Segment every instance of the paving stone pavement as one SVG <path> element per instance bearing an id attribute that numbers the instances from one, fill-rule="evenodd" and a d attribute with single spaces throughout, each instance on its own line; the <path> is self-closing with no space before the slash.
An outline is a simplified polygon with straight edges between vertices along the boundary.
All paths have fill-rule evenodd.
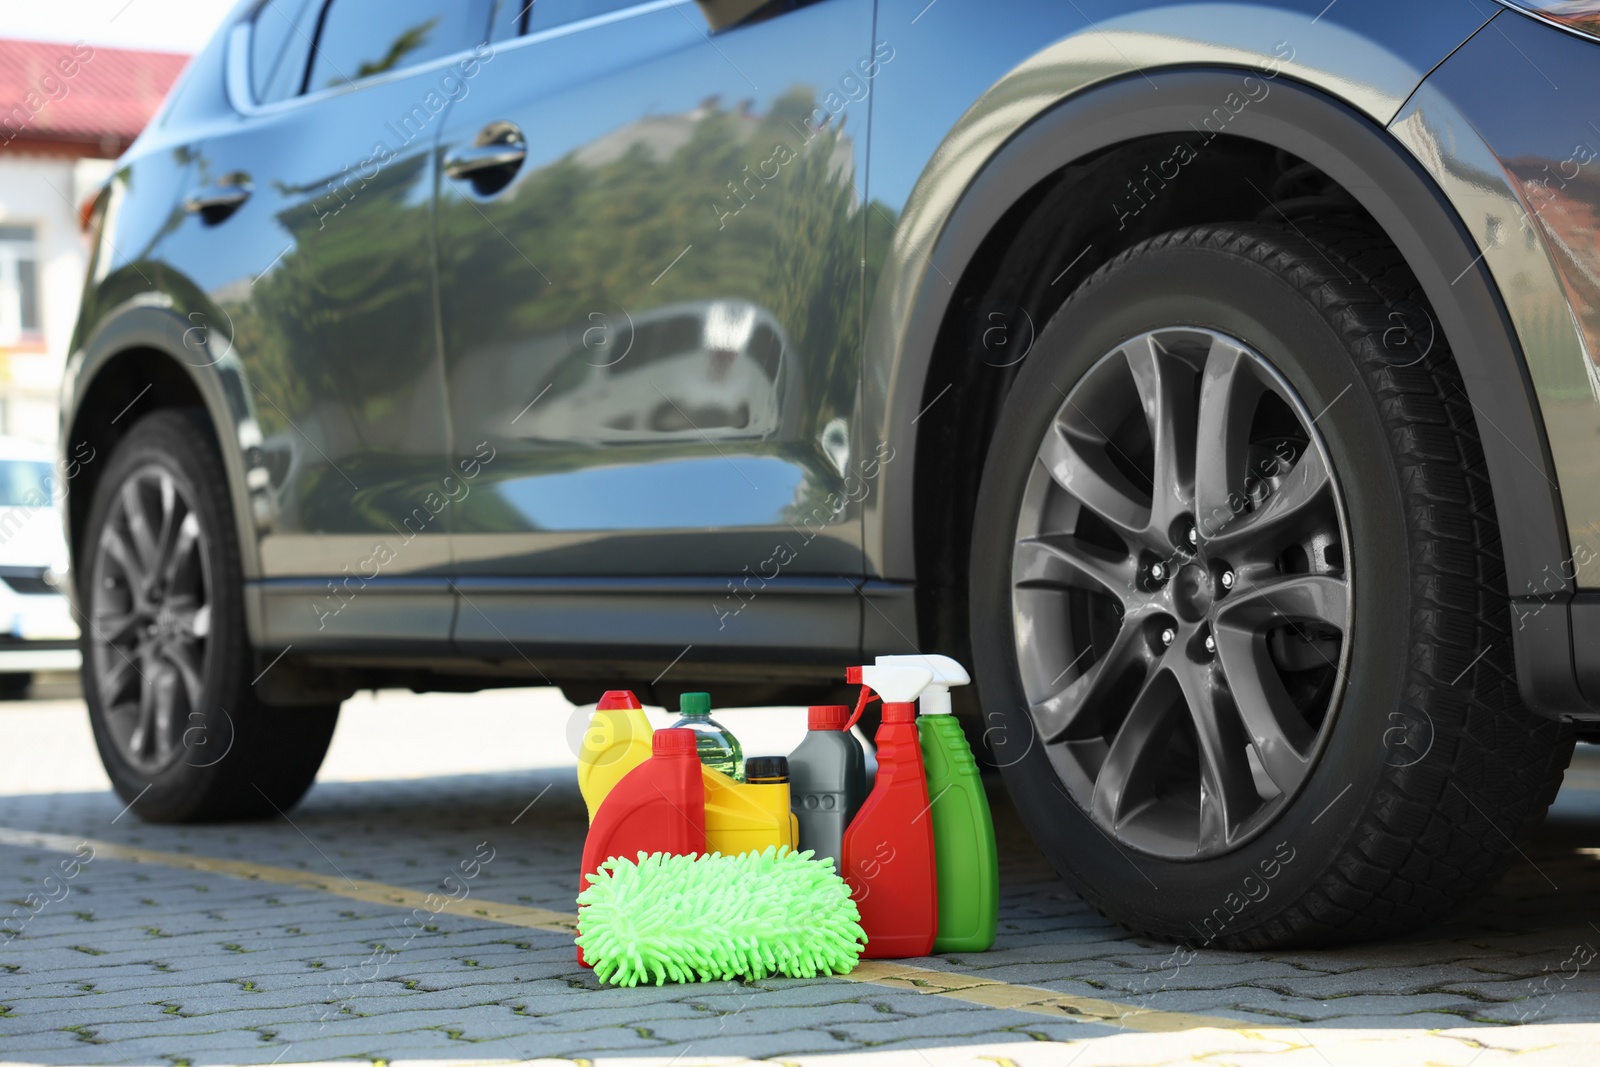
<path id="1" fill-rule="evenodd" d="M 1060 883 L 1027 839 L 1000 791 L 993 796 L 1003 856 L 1001 933 L 994 951 L 917 960 L 918 966 L 1166 1012 L 1208 1016 L 1221 1024 L 1160 1034 L 833 978 L 608 990 L 575 963 L 569 937 L 453 913 L 425 914 L 418 932 L 401 908 L 295 887 L 81 853 L 73 878 L 59 878 L 75 860 L 62 850 L 0 844 L 0 896 L 7 910 L 53 895 L 0 950 L 0 1061 L 58 1065 L 209 1065 L 332 1061 L 466 1063 L 547 1059 L 681 1067 L 762 1059 L 799 1063 L 1074 1065 L 1206 1062 L 1366 1067 L 1382 1063 L 1595 1063 L 1600 1045 L 1600 961 L 1573 964 L 1600 939 L 1600 752 L 1585 746 L 1544 829 L 1490 895 L 1451 921 L 1394 942 L 1334 950 L 1248 954 L 1203 950 L 1180 968 L 1169 945 L 1134 937 L 1102 918 Z M 321 782 L 287 818 L 253 825 L 145 826 L 104 785 L 77 701 L 0 705 L 0 827 L 304 871 L 318 875 L 570 913 L 585 821 L 567 740 L 574 710 L 549 690 L 458 696 L 366 695 L 349 703 Z M 753 752 L 787 750 L 800 729 L 794 714 L 733 712 L 727 716 Z"/>

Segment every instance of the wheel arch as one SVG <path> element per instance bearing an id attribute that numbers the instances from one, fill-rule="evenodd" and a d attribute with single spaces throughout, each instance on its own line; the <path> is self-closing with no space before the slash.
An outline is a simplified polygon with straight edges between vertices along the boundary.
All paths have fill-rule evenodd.
<path id="1" fill-rule="evenodd" d="M 1197 140 L 1214 102 L 1238 91 L 1242 77 L 1264 77 L 1248 69 L 1214 66 L 1164 69 L 1099 83 L 1031 119 L 986 159 L 932 234 L 924 237 L 918 266 L 875 294 L 866 350 L 865 399 L 867 435 L 913 461 L 888 465 L 864 515 L 867 568 L 876 578 L 919 581 L 918 627 L 923 645 L 965 652 L 964 566 L 959 547 L 937 544 L 935 512 L 958 512 L 970 523 L 967 488 L 975 488 L 989 438 L 979 427 L 996 412 L 1014 373 L 989 369 L 974 375 L 973 317 L 986 311 L 973 297 L 975 272 L 1003 270 L 1009 234 L 1022 231 L 1031 213 L 1047 196 L 1082 199 L 1074 170 L 1124 145 L 1151 139 Z M 1569 556 L 1564 512 L 1534 387 L 1505 303 L 1459 212 L 1409 151 L 1371 118 L 1308 85 L 1281 76 L 1226 123 L 1225 139 L 1290 154 L 1317 167 L 1352 196 L 1402 254 L 1418 279 L 1451 343 L 1482 427 L 1482 442 L 1498 507 L 1509 589 L 1534 589 Z M 1544 611 L 1514 634 L 1520 689 L 1528 705 L 1552 715 L 1586 710 L 1575 683 L 1567 612 Z M 1137 233 L 1122 245 L 1087 249 L 1081 261 L 1077 243 L 1059 251 L 1063 290 L 1139 238 Z M 928 429 L 941 400 L 964 414 L 942 440 Z M 1228 220 L 1222 204 L 1208 217 L 1178 217 L 1172 225 Z M 1087 208 L 1113 217 L 1101 186 Z M 1529 478 L 1524 466 L 1533 459 L 1548 477 Z M 1256 190 L 1259 207 L 1271 205 L 1264 190 Z M 899 241 L 917 239 L 904 226 Z M 1130 186 L 1144 171 L 1125 173 Z"/>
<path id="2" fill-rule="evenodd" d="M 74 476 L 63 504 L 67 537 L 79 576 L 84 572 L 79 557 L 93 495 L 113 448 L 141 416 L 162 408 L 191 407 L 202 409 L 226 474 L 237 527 L 242 566 L 247 580 L 260 574 L 249 504 L 242 447 L 226 447 L 227 437 L 241 445 L 253 420 L 241 406 L 248 403 L 239 389 L 228 390 L 225 380 L 232 372 L 230 344 L 215 340 L 171 308 L 165 300 L 152 300 L 146 295 L 109 312 L 68 365 L 62 399 L 60 450 Z"/>

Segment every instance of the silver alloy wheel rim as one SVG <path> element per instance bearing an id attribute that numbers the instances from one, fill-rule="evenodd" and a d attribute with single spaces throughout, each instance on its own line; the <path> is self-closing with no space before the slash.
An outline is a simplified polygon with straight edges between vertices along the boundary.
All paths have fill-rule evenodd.
<path id="1" fill-rule="evenodd" d="M 1347 676 L 1353 581 L 1344 501 L 1315 422 L 1288 383 L 1263 357 L 1236 339 L 1198 328 L 1173 327 L 1134 337 L 1098 361 L 1065 397 L 1037 453 L 1020 508 L 1012 568 L 1013 636 L 1032 723 L 1067 793 L 1109 836 L 1132 849 L 1177 860 L 1211 857 L 1234 850 L 1269 824 L 1304 784 L 1326 741 Z"/>
<path id="2" fill-rule="evenodd" d="M 154 463 L 135 470 L 125 481 L 110 509 L 96 548 L 91 579 L 91 663 L 106 727 L 121 757 L 144 775 L 155 775 L 172 764 L 184 751 L 187 732 L 204 726 L 202 695 L 208 662 L 211 599 L 205 535 L 192 504 L 169 471 Z"/>

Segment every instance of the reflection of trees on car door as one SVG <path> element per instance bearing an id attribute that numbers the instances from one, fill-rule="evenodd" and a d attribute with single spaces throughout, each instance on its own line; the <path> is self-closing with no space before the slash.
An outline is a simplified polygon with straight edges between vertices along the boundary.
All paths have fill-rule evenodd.
<path id="1" fill-rule="evenodd" d="M 338 575 L 359 570 L 380 537 L 403 547 L 384 568 L 389 575 L 443 568 L 449 562 L 448 514 L 434 514 L 424 502 L 450 471 L 433 300 L 432 218 L 435 168 L 432 151 L 453 84 L 460 84 L 488 24 L 438 0 L 380 3 L 376 0 L 314 0 L 296 14 L 293 4 L 263 6 L 251 39 L 254 104 L 234 128 L 207 138 L 195 148 L 195 210 L 173 236 L 174 252 L 227 320 L 220 330 L 232 339 L 216 365 L 241 420 L 239 438 L 265 577 Z M 437 637 L 447 632 L 452 597 L 442 581 L 431 608 L 417 600 Z M 289 630 L 319 623 L 302 595 L 283 605 Z M 357 613 L 394 614 L 370 598 Z M 429 68 L 416 65 L 456 53 L 466 58 Z M 344 613 L 337 624 L 353 635 L 361 629 Z"/>
<path id="2" fill-rule="evenodd" d="M 439 212 L 441 309 L 456 454 L 490 441 L 498 455 L 458 518 L 460 569 L 467 574 L 718 574 L 768 558 L 775 537 L 823 508 L 793 573 L 856 573 L 860 567 L 858 523 L 849 507 L 832 507 L 856 449 L 849 430 L 857 378 L 866 81 L 856 65 L 872 61 L 869 2 L 838 0 L 712 34 L 691 6 L 635 11 L 562 37 L 501 41 L 470 97 L 452 111 L 440 153 L 445 161 L 507 122 L 525 139 L 526 157 L 513 172 L 443 182 Z M 829 111 L 821 97 L 854 71 L 856 103 Z"/>

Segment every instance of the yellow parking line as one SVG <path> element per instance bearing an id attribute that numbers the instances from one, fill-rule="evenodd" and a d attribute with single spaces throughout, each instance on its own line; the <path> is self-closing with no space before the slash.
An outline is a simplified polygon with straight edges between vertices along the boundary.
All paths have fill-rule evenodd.
<path id="1" fill-rule="evenodd" d="M 457 900 L 442 894 L 426 893 L 381 883 L 326 877 L 309 872 L 248 862 L 173 853 L 94 840 L 0 827 L 0 844 L 76 854 L 85 844 L 93 849 L 93 857 L 211 873 L 244 880 L 270 883 L 321 892 L 367 903 L 487 919 L 494 922 L 576 936 L 576 916 L 539 908 L 466 899 Z"/>
<path id="2" fill-rule="evenodd" d="M 1144 1032 L 1175 1032 L 1207 1027 L 1238 1030 L 1258 1030 L 1260 1025 L 1218 1017 L 1145 1009 L 1123 1003 L 1063 994 L 1042 988 L 1010 984 L 962 972 L 936 971 L 894 961 L 861 961 L 851 973 L 839 976 L 848 980 L 928 994 L 939 995 L 976 1004 L 1082 1022 L 1098 1022 Z"/>
<path id="3" fill-rule="evenodd" d="M 576 936 L 577 916 L 539 908 L 465 898 L 460 900 L 376 882 L 331 878 L 305 871 L 241 861 L 182 854 L 56 834 L 0 827 L 0 844 L 80 855 L 85 846 L 93 849 L 93 857 L 193 871 L 329 894 L 366 903 L 476 918 L 512 926 Z M 865 960 L 841 979 L 902 991 L 946 997 L 985 1006 L 1081 1022 L 1104 1023 L 1142 1032 L 1176 1032 L 1208 1027 L 1231 1030 L 1259 1030 L 1259 1025 L 1220 1017 L 1150 1010 L 1116 1002 L 1061 994 L 1042 988 L 1010 984 L 966 973 L 934 970 L 896 961 Z"/>

